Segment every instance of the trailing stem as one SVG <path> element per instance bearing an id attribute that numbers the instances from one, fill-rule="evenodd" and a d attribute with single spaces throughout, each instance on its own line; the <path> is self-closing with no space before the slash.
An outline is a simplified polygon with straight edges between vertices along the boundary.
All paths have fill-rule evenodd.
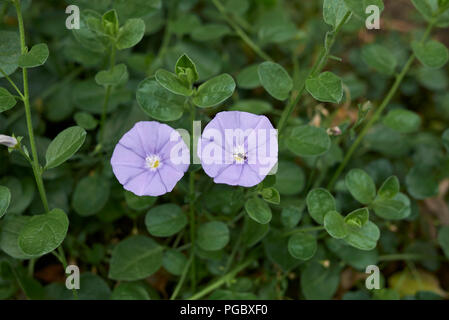
<path id="1" fill-rule="evenodd" d="M 109 101 L 112 88 L 113 87 L 109 84 L 106 88 L 105 94 L 100 121 L 99 138 L 99 144 L 101 145 L 103 141 L 104 127 L 106 119 Z M 110 59 L 110 70 L 113 70 L 115 63 L 116 49 L 114 41 L 111 46 Z"/>
<path id="2" fill-rule="evenodd" d="M 377 121 L 396 93 L 405 76 L 408 72 L 416 57 L 414 53 L 412 54 L 405 64 L 400 73 L 397 75 L 394 83 L 387 94 L 382 102 L 369 121 L 365 125 L 355 141 L 347 152 L 342 162 L 334 174 L 327 187 L 328 189 L 332 189 L 334 185 L 345 168 L 349 162 L 353 154 L 356 150 L 368 132 Z M 425 42 L 434 26 L 435 22 L 436 21 L 432 21 L 428 26 L 421 40 L 421 43 Z"/>
<path id="3" fill-rule="evenodd" d="M 280 135 L 286 126 L 287 122 L 301 98 L 305 90 L 305 86 L 306 80 L 317 75 L 323 69 L 327 62 L 330 56 L 330 52 L 333 45 L 342 27 L 348 20 L 351 14 L 349 11 L 332 33 L 329 40 L 327 45 L 323 47 L 317 59 L 307 75 L 300 83 L 297 89 L 296 97 L 291 99 L 283 111 L 277 127 L 279 134 Z"/>
<path id="4" fill-rule="evenodd" d="M 23 80 L 23 94 L 20 95 L 24 103 L 27 127 L 28 131 L 32 155 L 32 158 L 26 157 L 29 161 L 32 167 L 34 175 L 40 196 L 45 212 L 49 212 L 48 201 L 42 177 L 43 170 L 39 163 L 32 122 L 30 101 L 29 96 L 28 74 L 26 68 L 22 68 Z M 21 53 L 26 55 L 27 51 L 25 37 L 25 32 L 20 2 L 19 0 L 14 0 L 14 3 L 17 14 L 19 29 L 21 48 Z M 65 255 L 62 245 L 58 247 L 59 258 L 65 270 L 67 266 Z M 30 263 L 30 270 L 33 271 L 35 260 Z M 14 85 L 12 86 L 20 93 L 20 90 Z M 76 297 L 76 292 L 74 292 L 74 296 Z M 9 79 L 10 83 L 14 83 Z"/>
<path id="5" fill-rule="evenodd" d="M 227 13 L 225 8 L 220 1 L 221 0 L 212 0 L 212 1 L 217 9 L 218 9 L 220 13 L 228 23 L 235 31 L 240 38 L 250 47 L 251 47 L 256 54 L 263 59 L 269 61 L 273 61 L 273 59 L 258 46 L 245 32 Z"/>

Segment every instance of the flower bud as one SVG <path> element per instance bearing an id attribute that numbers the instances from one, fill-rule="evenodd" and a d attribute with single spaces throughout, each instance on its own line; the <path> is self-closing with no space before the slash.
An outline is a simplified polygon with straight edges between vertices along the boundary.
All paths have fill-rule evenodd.
<path id="1" fill-rule="evenodd" d="M 18 141 L 16 139 L 16 138 L 9 136 L 0 134 L 0 145 L 2 145 L 13 148 L 18 144 Z"/>

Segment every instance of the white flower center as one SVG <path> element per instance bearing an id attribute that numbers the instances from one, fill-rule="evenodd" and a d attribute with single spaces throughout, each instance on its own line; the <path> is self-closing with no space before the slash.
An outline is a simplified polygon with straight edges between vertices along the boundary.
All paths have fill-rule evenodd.
<path id="1" fill-rule="evenodd" d="M 145 158 L 146 166 L 150 171 L 154 171 L 159 167 L 163 164 L 162 163 L 159 156 L 157 155 L 150 155 Z"/>
<path id="2" fill-rule="evenodd" d="M 233 157 L 236 163 L 239 164 L 244 164 L 247 159 L 247 154 L 243 145 L 237 145 L 233 150 Z"/>

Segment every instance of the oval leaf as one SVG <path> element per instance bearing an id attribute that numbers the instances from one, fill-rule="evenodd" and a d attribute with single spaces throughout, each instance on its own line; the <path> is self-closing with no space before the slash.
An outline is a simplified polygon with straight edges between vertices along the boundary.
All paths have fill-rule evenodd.
<path id="1" fill-rule="evenodd" d="M 285 69 L 280 65 L 276 63 L 267 61 L 260 64 L 258 70 L 259 80 L 261 84 L 270 95 L 276 99 L 282 101 L 288 98 L 289 94 L 293 87 L 293 82 L 291 78 Z"/>
<path id="2" fill-rule="evenodd" d="M 445 45 L 439 42 L 434 40 L 430 40 L 425 43 L 421 43 L 413 40 L 412 45 L 413 51 L 420 62 L 424 65 L 429 68 L 436 69 L 443 67 L 447 62 L 449 58 L 449 54 L 448 50 Z"/>
<path id="3" fill-rule="evenodd" d="M 208 251 L 217 251 L 223 248 L 228 244 L 230 237 L 228 226 L 224 222 L 214 221 L 200 225 L 198 229 L 197 239 L 197 243 L 201 249 Z"/>
<path id="4" fill-rule="evenodd" d="M 259 198 L 251 198 L 246 201 L 245 205 L 245 209 L 251 219 L 261 224 L 267 224 L 271 221 L 272 215 L 271 209 L 267 203 L 261 199 Z"/>
<path id="5" fill-rule="evenodd" d="M 60 246 L 66 236 L 68 229 L 69 221 L 66 214 L 60 209 L 54 209 L 46 214 L 32 216 L 30 220 L 24 225 L 19 234 L 18 241 L 20 249 L 26 254 L 31 255 L 44 255 L 54 250 Z"/>
<path id="6" fill-rule="evenodd" d="M 198 89 L 196 94 L 192 100 L 195 105 L 202 108 L 211 107 L 215 106 L 223 102 L 227 99 L 234 93 L 235 87 L 235 83 L 233 79 L 230 75 L 226 74 L 222 74 L 211 79 L 202 84 Z"/>
<path id="7" fill-rule="evenodd" d="M 352 169 L 346 176 L 345 180 L 346 186 L 353 197 L 358 201 L 363 204 L 369 204 L 375 199 L 376 195 L 376 188 L 373 179 L 364 171 L 360 169 Z"/>
<path id="8" fill-rule="evenodd" d="M 48 47 L 45 43 L 41 43 L 36 45 L 32 47 L 30 51 L 26 53 L 21 55 L 18 60 L 18 65 L 23 68 L 30 68 L 39 66 L 44 64 L 46 61 L 49 55 L 49 51 Z"/>
<path id="9" fill-rule="evenodd" d="M 343 88 L 341 79 L 337 76 L 331 72 L 325 72 L 314 78 L 311 78 L 306 81 L 306 89 L 316 100 L 324 102 L 339 103 L 343 96 Z"/>
<path id="10" fill-rule="evenodd" d="M 343 218 L 341 214 L 336 211 L 330 211 L 325 215 L 324 220 L 324 226 L 326 230 L 333 238 L 340 239 L 345 238 L 347 235 L 347 228 Z"/>
<path id="11" fill-rule="evenodd" d="M 66 161 L 75 154 L 82 145 L 86 137 L 86 132 L 83 128 L 76 126 L 66 129 L 57 135 L 55 139 L 50 143 L 46 152 L 46 168 L 48 169 L 56 167 Z"/>
<path id="12" fill-rule="evenodd" d="M 136 96 L 138 104 L 147 115 L 159 121 L 173 121 L 178 119 L 183 115 L 184 98 L 171 92 L 163 87 L 152 77 L 142 80 L 137 89 Z"/>
<path id="13" fill-rule="evenodd" d="M 325 129 L 307 125 L 295 127 L 291 132 L 286 141 L 288 149 L 297 155 L 302 156 L 317 156 L 321 155 L 325 153 L 330 149 L 331 143 L 330 138 Z"/>
<path id="14" fill-rule="evenodd" d="M 306 199 L 307 207 L 310 214 L 313 219 L 318 223 L 323 224 L 325 215 L 330 211 L 335 211 L 336 209 L 335 199 L 330 192 L 322 188 L 317 188 L 319 189 L 314 189 L 309 192 Z"/>
<path id="15" fill-rule="evenodd" d="M 108 277 L 115 280 L 133 281 L 146 278 L 157 271 L 162 266 L 163 247 L 159 246 L 155 241 L 147 237 L 141 235 L 137 235 L 126 239 L 117 244 L 113 250 L 110 265 L 109 273 Z"/>
<path id="16" fill-rule="evenodd" d="M 187 217 L 182 211 L 181 207 L 174 204 L 163 204 L 150 209 L 145 218 L 145 224 L 149 233 L 154 236 L 161 237 L 168 237 L 173 235 L 179 232 L 186 226 L 187 222 Z"/>
<path id="17" fill-rule="evenodd" d="M 288 251 L 294 258 L 302 260 L 308 260 L 312 258 L 315 254 L 317 249 L 317 242 L 316 237 L 310 234 L 306 233 L 299 233 L 291 236 L 288 242 Z"/>

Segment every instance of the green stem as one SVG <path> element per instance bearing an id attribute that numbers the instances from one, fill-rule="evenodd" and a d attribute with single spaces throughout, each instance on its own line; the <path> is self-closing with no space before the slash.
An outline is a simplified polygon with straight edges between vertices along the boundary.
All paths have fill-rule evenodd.
<path id="1" fill-rule="evenodd" d="M 100 121 L 99 138 L 99 144 L 101 145 L 103 141 L 104 127 L 106 119 L 109 101 L 112 88 L 113 87 L 109 84 L 106 88 L 105 94 Z M 115 61 L 116 51 L 115 42 L 112 42 L 110 56 L 110 70 L 114 70 L 113 69 L 115 65 Z"/>
<path id="2" fill-rule="evenodd" d="M 42 178 L 42 170 L 38 161 L 37 149 L 36 147 L 33 128 L 32 124 L 31 109 L 29 98 L 29 90 L 27 69 L 22 67 L 23 81 L 23 100 L 25 108 L 26 121 L 30 143 L 32 155 L 32 168 L 35 178 L 38 189 L 45 211 L 48 212 L 49 210 L 47 198 Z M 14 4 L 16 9 L 19 27 L 20 38 L 21 46 L 21 53 L 24 54 L 28 51 L 25 42 L 25 32 L 20 3 L 18 0 L 14 0 Z"/>
<path id="3" fill-rule="evenodd" d="M 181 277 L 171 297 L 170 296 L 170 300 L 174 300 L 177 296 L 182 287 L 189 269 L 190 265 L 193 260 L 194 256 L 193 252 L 192 252 L 189 259 L 184 267 Z"/>
<path id="4" fill-rule="evenodd" d="M 195 250 L 195 188 L 195 173 L 192 169 L 189 174 L 189 212 L 190 234 L 191 247 L 192 263 L 191 273 L 192 291 L 194 292 L 196 288 L 196 269 L 194 252 Z M 193 129 L 195 117 L 195 106 L 191 103 L 189 103 L 190 107 L 191 124 L 190 145 L 190 153 L 191 157 L 190 162 L 193 163 L 193 156 L 194 152 L 193 147 L 194 141 L 193 134 L 194 130 Z"/>
<path id="5" fill-rule="evenodd" d="M 209 293 L 214 290 L 218 288 L 227 282 L 231 280 L 241 271 L 251 264 L 254 260 L 254 258 L 249 258 L 241 264 L 228 273 L 224 275 L 220 278 L 207 286 L 199 292 L 191 296 L 188 300 L 196 300 L 201 298 Z"/>
<path id="6" fill-rule="evenodd" d="M 237 252 L 241 247 L 240 246 L 243 236 L 243 227 L 242 225 L 242 229 L 235 243 L 231 253 L 229 257 L 225 267 L 224 272 L 225 273 L 229 270 L 233 262 Z"/>
<path id="7" fill-rule="evenodd" d="M 396 79 L 393 85 L 379 107 L 375 112 L 371 118 L 366 124 L 346 154 L 342 162 L 334 174 L 327 187 L 328 189 L 332 189 L 337 180 L 349 162 L 353 154 L 356 150 L 368 132 L 371 128 L 377 121 L 396 93 L 405 76 L 408 72 L 415 59 L 415 54 L 412 54 L 408 60 L 405 64 L 401 71 L 396 77 Z M 428 26 L 421 40 L 421 44 L 426 40 L 430 33 L 433 27 L 435 22 L 431 22 Z"/>
<path id="8" fill-rule="evenodd" d="M 0 72 L 7 80 L 19 95 L 22 100 L 26 99 L 20 90 L 12 80 L 4 71 L 4 70 L 0 68 Z"/>
<path id="9" fill-rule="evenodd" d="M 278 131 L 280 135 L 285 128 L 288 120 L 293 112 L 296 106 L 300 100 L 305 90 L 306 80 L 317 75 L 325 66 L 329 58 L 331 49 L 343 25 L 346 23 L 350 16 L 350 11 L 344 17 L 340 23 L 333 32 L 327 46 L 323 47 L 318 58 L 315 62 L 310 71 L 307 77 L 306 77 L 300 82 L 295 99 L 291 99 L 285 109 L 284 109 L 278 124 Z"/>
<path id="10" fill-rule="evenodd" d="M 220 0 L 211 0 L 224 18 L 235 31 L 240 38 L 250 47 L 254 50 L 254 52 L 258 55 L 263 59 L 269 61 L 273 61 L 273 59 L 259 47 L 256 43 L 252 41 L 248 35 L 245 32 L 234 20 L 230 18 L 226 11 L 225 7 L 221 4 Z"/>
<path id="11" fill-rule="evenodd" d="M 36 260 L 36 258 L 33 258 L 29 260 L 28 269 L 28 275 L 29 277 L 33 277 L 34 273 L 34 268 Z"/>

